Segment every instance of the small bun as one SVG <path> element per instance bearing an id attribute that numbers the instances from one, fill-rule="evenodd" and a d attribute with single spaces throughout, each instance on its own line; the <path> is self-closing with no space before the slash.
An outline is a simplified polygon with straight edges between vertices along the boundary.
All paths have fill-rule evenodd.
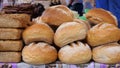
<path id="1" fill-rule="evenodd" d="M 111 43 L 107 44 L 104 44 L 106 45 L 99 46 L 93 49 L 93 60 L 99 63 L 111 64 L 115 64 L 120 63 L 120 44 L 116 43 Z"/>
<path id="2" fill-rule="evenodd" d="M 38 23 L 40 24 L 35 24 L 31 26 L 26 29 L 25 30 L 23 33 L 23 38 L 25 42 L 25 44 L 28 44 L 32 42 L 43 41 L 49 43 L 50 45 L 53 41 L 54 32 L 53 31 L 47 24 L 43 23 Z"/>
<path id="3" fill-rule="evenodd" d="M 111 24 L 105 23 L 101 23 L 93 27 L 89 30 L 87 34 L 87 38 L 88 44 L 90 44 L 92 46 L 96 46 L 108 43 L 118 41 L 120 36 L 120 29 L 115 26 Z"/>
<path id="4" fill-rule="evenodd" d="M 73 43 L 72 42 L 70 46 L 68 45 L 60 49 L 59 53 L 58 54 L 60 61 L 64 63 L 71 64 L 78 64 L 85 63 L 89 62 L 92 56 L 91 50 L 89 46 L 86 44 L 80 43 L 82 42 L 77 42 L 77 44 Z"/>
<path id="5" fill-rule="evenodd" d="M 41 17 L 41 20 L 46 23 L 50 25 L 53 25 L 58 26 L 62 24 L 63 23 L 73 21 L 74 16 L 71 10 L 65 6 L 63 5 L 56 5 L 58 6 L 54 6 L 50 7 L 44 11 Z"/>
<path id="6" fill-rule="evenodd" d="M 86 24 L 74 22 L 66 22 L 68 23 L 63 23 L 63 24 L 59 26 L 55 33 L 54 40 L 55 44 L 60 47 L 62 47 L 70 43 L 78 40 L 82 40 L 85 39 L 87 32 L 87 27 L 84 25 Z"/>
<path id="7" fill-rule="evenodd" d="M 96 24 L 103 23 L 108 23 L 112 24 L 116 26 L 118 26 L 117 19 L 112 13 L 106 10 L 99 8 L 93 8 L 95 9 L 91 9 L 88 13 L 85 14 L 87 15 L 85 15 L 88 20 L 92 23 Z"/>
<path id="8" fill-rule="evenodd" d="M 23 51 L 22 52 L 23 61 L 30 64 L 36 65 L 43 64 L 47 64 L 53 62 L 57 59 L 57 53 L 56 49 L 52 46 L 46 43 L 40 42 L 42 43 L 36 43 L 38 44 L 32 43 L 29 45 L 24 47 Z"/>

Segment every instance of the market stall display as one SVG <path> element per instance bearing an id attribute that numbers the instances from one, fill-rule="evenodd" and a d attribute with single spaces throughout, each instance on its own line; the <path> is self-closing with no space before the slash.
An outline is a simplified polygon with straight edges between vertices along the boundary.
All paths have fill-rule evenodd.
<path id="1" fill-rule="evenodd" d="M 0 59 L 2 62 L 3 63 L 8 61 L 9 62 L 21 62 L 17 60 L 22 60 L 26 63 L 29 64 L 28 67 L 34 67 L 34 65 L 39 65 L 44 66 L 43 68 L 47 67 L 43 65 L 53 65 L 51 64 L 52 62 L 55 66 L 70 64 L 77 64 L 84 65 L 88 63 L 90 63 L 92 67 L 93 68 L 95 68 L 95 63 L 93 62 L 97 62 L 101 63 L 97 65 L 102 66 L 102 62 L 103 63 L 105 63 L 106 65 L 111 64 L 116 64 L 120 62 L 120 58 L 119 57 L 120 53 L 119 46 L 120 44 L 116 43 L 120 40 L 120 30 L 117 26 L 117 24 L 116 20 L 114 20 L 114 24 L 109 24 L 112 22 L 107 20 L 106 20 L 97 24 L 96 25 L 96 22 L 94 26 L 91 26 L 89 21 L 88 18 L 86 18 L 87 22 L 85 21 L 79 20 L 75 20 L 73 15 L 72 11 L 65 6 L 61 5 L 57 5 L 59 6 L 53 6 L 48 8 L 44 11 L 42 15 L 37 18 L 32 25 L 28 25 L 30 20 L 28 20 L 28 18 L 24 16 L 19 16 L 21 15 L 10 17 L 9 14 L 7 19 L 0 18 L 0 23 L 6 26 L 2 27 L 0 24 L 1 28 L 0 29 L 10 29 L 14 29 L 14 30 L 10 30 L 9 30 L 9 33 L 6 33 L 3 33 L 6 31 L 1 31 L 0 41 L 2 41 L 6 40 L 6 44 L 5 43 L 1 42 L 0 46 L 1 52 L 0 50 Z M 19 51 L 20 55 L 18 55 L 18 52 L 13 55 L 12 55 L 14 51 L 9 53 L 8 51 L 16 50 L 13 48 L 9 48 L 7 52 L 2 51 L 3 50 L 1 46 L 1 43 L 2 43 L 2 47 L 3 46 L 7 48 L 13 45 L 13 43 L 10 43 L 10 45 L 8 47 L 6 46 L 7 42 L 9 44 L 8 40 L 12 41 L 14 40 L 10 40 L 15 37 L 19 37 L 14 34 L 15 33 L 12 34 L 11 32 L 15 32 L 13 31 L 16 30 L 21 30 L 20 38 L 15 38 L 14 41 L 23 41 L 25 46 L 22 50 L 22 58 L 18 58 L 21 57 L 21 50 L 18 49 L 17 51 Z M 19 22 L 21 25 L 24 21 L 25 27 L 19 27 Z M 16 20 L 17 22 L 17 27 L 15 27 L 14 23 Z M 8 60 L 7 55 L 13 58 Z M 98 17 L 103 15 L 104 18 L 104 15 L 100 13 Z M 19 45 L 21 45 L 16 42 L 14 45 Z M 53 26 L 57 26 L 55 30 Z M 70 65 L 69 65 L 65 68 L 69 68 Z M 103 13 L 108 11 L 106 11 L 104 9 Z M 15 55 L 19 57 L 14 58 Z M 3 35 L 7 34 L 9 35 L 6 36 Z M 4 57 L 5 60 L 1 59 Z M 10 25 L 8 24 L 10 20 Z M 72 65 L 76 67 L 78 66 L 74 65 Z M 61 68 L 63 67 L 59 67 L 57 68 Z M 3 22 L 5 22 L 6 23 L 1 23 Z M 57 62 L 56 61 L 59 61 L 59 63 Z M 105 65 L 103 64 L 103 65 L 104 67 Z M 8 19 L 10 18 L 11 20 Z M 8 53 L 10 54 L 5 54 Z M 16 64 L 17 65 L 20 63 Z"/>

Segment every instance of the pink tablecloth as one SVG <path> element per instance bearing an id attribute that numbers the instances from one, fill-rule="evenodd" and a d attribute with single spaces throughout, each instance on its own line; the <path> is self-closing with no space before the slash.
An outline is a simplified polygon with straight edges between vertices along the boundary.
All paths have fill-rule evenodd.
<path id="1" fill-rule="evenodd" d="M 120 68 L 120 64 L 109 65 L 105 64 L 101 64 L 93 62 L 86 64 L 70 65 L 68 64 L 55 63 L 57 64 L 52 63 L 54 64 L 40 65 L 37 66 L 33 65 L 27 64 L 23 62 L 20 63 L 0 63 L 0 68 Z"/>

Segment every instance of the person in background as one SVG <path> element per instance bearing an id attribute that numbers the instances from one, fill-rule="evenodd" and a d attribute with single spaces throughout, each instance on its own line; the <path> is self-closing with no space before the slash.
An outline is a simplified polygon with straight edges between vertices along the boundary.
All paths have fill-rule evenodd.
<path id="1" fill-rule="evenodd" d="M 68 7 L 72 10 L 77 11 L 80 16 L 82 16 L 83 12 L 83 0 L 70 0 L 68 4 Z"/>
<path id="2" fill-rule="evenodd" d="M 109 11 L 117 17 L 118 22 L 118 26 L 120 29 L 120 3 L 119 5 L 120 1 L 120 0 L 96 0 L 96 8 L 102 8 Z"/>

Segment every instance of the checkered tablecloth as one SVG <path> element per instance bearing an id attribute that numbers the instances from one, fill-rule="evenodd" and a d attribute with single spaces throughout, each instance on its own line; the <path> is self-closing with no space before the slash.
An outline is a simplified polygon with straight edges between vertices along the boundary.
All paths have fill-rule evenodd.
<path id="1" fill-rule="evenodd" d="M 120 68 L 120 64 L 109 65 L 105 64 L 101 64 L 93 62 L 86 64 L 70 65 L 69 64 L 55 63 L 57 64 L 53 63 L 54 64 L 40 65 L 38 66 L 27 64 L 23 62 L 19 63 L 0 63 L 0 68 Z"/>

